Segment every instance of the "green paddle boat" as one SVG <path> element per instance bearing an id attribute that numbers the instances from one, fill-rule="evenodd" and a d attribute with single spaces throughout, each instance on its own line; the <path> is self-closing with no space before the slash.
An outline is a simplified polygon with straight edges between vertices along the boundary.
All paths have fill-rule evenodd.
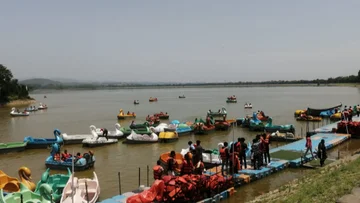
<path id="1" fill-rule="evenodd" d="M 11 193 L 7 194 L 4 198 L 3 190 L 0 190 L 0 203 L 20 203 L 18 202 L 27 203 L 54 203 L 54 202 L 51 197 L 52 190 L 50 186 L 51 185 L 45 184 L 41 185 L 40 189 L 39 187 L 40 194 L 37 194 L 29 190 L 26 186 L 21 183 L 20 184 L 20 192 Z"/>
<path id="2" fill-rule="evenodd" d="M 52 189 L 53 193 L 52 195 L 53 197 L 52 198 L 54 202 L 58 202 L 60 201 L 63 190 L 71 175 L 71 172 L 69 168 L 67 168 L 68 172 L 68 174 L 58 174 L 50 175 L 50 168 L 49 168 L 42 174 L 41 179 L 37 184 L 36 188 L 34 192 L 35 193 L 37 194 L 41 194 L 40 191 L 42 185 L 49 185 Z"/>
<path id="3" fill-rule="evenodd" d="M 0 154 L 8 153 L 11 152 L 15 152 L 24 151 L 26 147 L 28 142 L 12 142 L 10 143 L 0 143 Z"/>
<path id="4" fill-rule="evenodd" d="M 132 130 L 137 134 L 150 134 L 152 133 L 150 129 L 148 128 L 150 127 L 146 127 L 133 129 L 129 127 L 122 127 L 121 129 L 120 127 L 120 132 L 121 130 L 124 134 L 124 136 L 126 136 L 130 135 Z"/>

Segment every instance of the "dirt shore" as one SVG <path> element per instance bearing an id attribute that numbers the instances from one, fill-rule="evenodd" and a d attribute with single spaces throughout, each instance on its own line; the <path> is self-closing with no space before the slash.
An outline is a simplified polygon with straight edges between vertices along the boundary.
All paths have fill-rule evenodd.
<path id="1" fill-rule="evenodd" d="M 37 101 L 32 99 L 29 99 L 25 100 L 14 100 L 2 106 L 8 107 L 23 106 L 32 104 L 37 102 Z"/>

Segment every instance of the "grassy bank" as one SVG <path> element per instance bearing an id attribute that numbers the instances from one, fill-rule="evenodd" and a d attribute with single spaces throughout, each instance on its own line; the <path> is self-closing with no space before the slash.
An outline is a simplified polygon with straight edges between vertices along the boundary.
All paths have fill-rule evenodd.
<path id="1" fill-rule="evenodd" d="M 35 101 L 37 100 L 31 99 L 16 99 L 18 100 L 13 100 L 8 103 L 2 106 L 10 107 L 21 106 L 29 105 L 37 102 Z"/>
<path id="2" fill-rule="evenodd" d="M 337 161 L 322 168 L 314 170 L 305 176 L 304 178 L 295 180 L 289 184 L 281 187 L 277 190 L 271 192 L 258 197 L 249 203 L 258 203 L 262 202 L 273 203 L 307 203 L 312 202 L 317 203 L 330 202 L 334 202 L 344 195 L 349 194 L 354 187 L 360 186 L 360 155 L 354 155 Z"/>

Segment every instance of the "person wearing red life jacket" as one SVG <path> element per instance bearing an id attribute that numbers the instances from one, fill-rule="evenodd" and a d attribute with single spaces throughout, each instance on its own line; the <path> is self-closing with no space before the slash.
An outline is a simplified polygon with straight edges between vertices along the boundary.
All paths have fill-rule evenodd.
<path id="1" fill-rule="evenodd" d="M 183 162 L 183 164 L 181 170 L 181 175 L 191 175 L 193 173 L 194 167 L 191 159 L 189 155 L 189 153 L 186 153 L 184 158 L 185 158 Z"/>
<path id="2" fill-rule="evenodd" d="M 175 158 L 176 153 L 174 152 L 176 151 L 172 151 L 171 150 L 170 155 L 167 161 L 167 169 L 168 175 L 170 175 L 175 176 L 175 172 L 177 165 Z"/>
<path id="3" fill-rule="evenodd" d="M 220 157 L 222 161 L 221 172 L 224 177 L 224 169 L 226 166 L 226 174 L 229 174 L 229 160 L 230 156 L 229 149 L 226 147 L 228 147 L 228 143 L 226 142 L 224 142 L 224 146 L 220 149 Z"/>
<path id="4" fill-rule="evenodd" d="M 304 154 L 304 159 L 305 159 L 308 152 L 309 150 L 312 156 L 312 158 L 316 160 L 316 157 L 315 159 L 312 151 L 312 141 L 310 135 L 306 135 L 306 145 L 305 143 L 306 150 Z"/>
<path id="5" fill-rule="evenodd" d="M 156 164 L 153 168 L 153 173 L 155 181 L 156 180 L 160 180 L 162 177 L 164 170 L 162 166 L 161 167 L 161 163 L 159 159 L 157 162 L 157 166 Z"/>
<path id="6" fill-rule="evenodd" d="M 266 166 L 269 162 L 270 164 L 270 155 L 269 150 L 270 138 L 270 134 L 268 133 L 264 134 L 260 137 L 262 144 L 263 142 L 263 151 L 264 159 Z"/>

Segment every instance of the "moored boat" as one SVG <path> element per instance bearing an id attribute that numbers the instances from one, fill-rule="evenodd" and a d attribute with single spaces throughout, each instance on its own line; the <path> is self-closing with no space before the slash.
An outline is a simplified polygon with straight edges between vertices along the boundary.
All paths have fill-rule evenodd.
<path id="1" fill-rule="evenodd" d="M 207 117 L 207 121 L 205 123 L 201 118 L 198 120 L 196 119 L 194 123 L 193 131 L 195 135 L 206 135 L 210 133 L 215 131 L 215 125 L 214 127 L 213 123 L 209 117 Z"/>
<path id="2" fill-rule="evenodd" d="M 38 111 L 39 110 L 35 107 L 37 106 L 29 106 L 31 107 L 27 107 L 25 110 L 25 111 L 30 112 Z"/>
<path id="3" fill-rule="evenodd" d="M 13 152 L 17 152 L 24 151 L 27 145 L 27 142 L 12 142 L 10 143 L 0 143 L 0 154 L 8 153 Z"/>
<path id="4" fill-rule="evenodd" d="M 60 135 L 61 135 L 61 133 L 59 129 L 55 129 L 53 133 L 54 133 L 55 139 L 47 138 L 34 138 L 30 136 L 28 136 L 24 138 L 24 142 L 27 142 L 26 149 L 38 149 L 47 148 L 51 145 L 55 143 L 62 145 L 63 144 L 63 140 Z"/>
<path id="5" fill-rule="evenodd" d="M 43 186 L 41 185 L 49 185 L 51 188 L 53 192 L 52 195 L 52 200 L 55 202 L 59 202 L 61 198 L 62 192 L 66 185 L 71 175 L 71 172 L 69 168 L 67 170 L 68 173 L 66 174 L 56 174 L 50 175 L 50 169 L 48 168 L 42 175 L 40 181 L 38 182 L 35 190 L 34 193 L 41 195 L 41 190 L 39 189 Z"/>
<path id="6" fill-rule="evenodd" d="M 130 135 L 125 138 L 127 139 L 122 142 L 122 143 L 127 144 L 140 144 L 153 143 L 157 143 L 158 141 L 158 137 L 154 131 L 154 128 L 152 127 L 150 127 L 150 130 L 153 132 L 150 134 L 137 134 L 133 129 Z"/>
<path id="7" fill-rule="evenodd" d="M 341 108 L 342 104 L 341 103 L 333 107 L 321 109 L 317 109 L 311 108 L 308 107 L 306 111 L 306 114 L 310 116 L 316 117 L 320 116 L 320 113 L 325 111 L 332 110 L 339 108 Z"/>
<path id="8" fill-rule="evenodd" d="M 250 119 L 249 130 L 254 131 L 263 131 L 265 129 L 265 125 L 263 123 L 258 117 L 256 113 L 254 111 L 252 119 Z"/>
<path id="9" fill-rule="evenodd" d="M 127 114 L 124 113 L 122 108 L 121 110 L 120 108 L 119 113 L 117 116 L 118 119 L 134 118 L 136 118 L 136 114 L 134 112 L 130 113 L 128 110 Z"/>
<path id="10" fill-rule="evenodd" d="M 265 126 L 265 131 L 268 132 L 272 133 L 275 132 L 279 131 L 281 133 L 287 133 L 285 132 L 295 133 L 295 129 L 294 125 L 290 124 L 282 125 L 273 125 L 272 122 L 272 118 L 269 118 L 266 125 Z"/>
<path id="11" fill-rule="evenodd" d="M 11 110 L 10 115 L 14 117 L 24 116 L 28 116 L 31 114 L 25 110 L 26 111 L 21 112 L 17 109 L 13 107 Z"/>
<path id="12" fill-rule="evenodd" d="M 87 138 L 82 141 L 83 147 L 95 147 L 107 145 L 112 144 L 114 144 L 118 142 L 118 139 L 111 139 L 104 137 L 99 137 L 96 131 L 94 130 L 91 131 L 92 135 L 92 138 Z"/>
<path id="13" fill-rule="evenodd" d="M 159 118 L 160 119 L 169 119 L 169 115 L 166 111 L 166 113 L 161 112 L 159 113 L 154 114 L 154 116 Z"/>
<path id="14" fill-rule="evenodd" d="M 179 98 L 186 98 L 185 95 L 181 95 L 183 96 L 179 96 Z"/>
<path id="15" fill-rule="evenodd" d="M 235 95 L 231 96 L 227 97 L 227 98 L 226 102 L 229 103 L 237 103 L 237 99 Z"/>
<path id="16" fill-rule="evenodd" d="M 116 123 L 115 126 L 115 131 L 107 131 L 107 129 L 101 128 L 96 128 L 96 132 L 98 135 L 99 136 L 104 136 L 105 129 L 107 132 L 107 137 L 113 139 L 119 139 L 124 137 L 124 133 L 121 131 L 121 127 L 119 123 Z"/>
<path id="17" fill-rule="evenodd" d="M 39 110 L 49 109 L 48 108 L 48 106 L 46 104 L 40 103 L 38 109 Z"/>
<path id="18" fill-rule="evenodd" d="M 160 123 L 158 126 L 154 127 L 155 133 L 160 134 L 158 133 L 164 132 L 165 129 L 170 127 L 169 126 L 169 125 L 165 123 Z"/>
<path id="19" fill-rule="evenodd" d="M 170 130 L 170 131 L 165 130 L 164 132 L 160 132 L 158 139 L 160 143 L 161 142 L 166 143 L 173 142 L 177 141 L 179 139 L 178 134 L 175 130 L 173 131 Z"/>
<path id="20" fill-rule="evenodd" d="M 285 142 L 292 142 L 302 139 L 301 137 L 297 136 L 296 136 L 292 133 L 291 132 L 281 133 L 279 131 L 275 131 L 277 132 L 272 133 L 270 137 L 271 142 L 272 141 Z"/>
<path id="21" fill-rule="evenodd" d="M 231 125 L 230 123 L 225 120 L 215 120 L 214 126 L 215 124 L 215 130 L 228 130 Z"/>
<path id="22" fill-rule="evenodd" d="M 245 103 L 244 108 L 247 109 L 252 109 L 252 104 L 250 103 Z"/>
<path id="23" fill-rule="evenodd" d="M 40 186 L 39 191 L 40 194 L 33 192 L 27 188 L 24 184 L 20 183 L 20 191 L 18 192 L 10 193 L 5 196 L 4 197 L 3 190 L 0 191 L 0 202 L 3 203 L 17 203 L 21 202 L 22 203 L 51 203 L 55 202 L 51 199 L 52 191 L 51 187 L 47 184 L 44 184 Z"/>
<path id="24" fill-rule="evenodd" d="M 132 102 L 136 105 L 139 104 L 139 100 L 134 100 L 134 102 Z"/>
<path id="25" fill-rule="evenodd" d="M 92 138 L 94 136 L 91 133 L 87 134 L 79 134 L 69 135 L 66 133 L 62 133 L 61 136 L 65 144 L 81 144 L 83 140 L 88 138 Z M 90 128 L 90 133 L 92 130 L 96 130 L 96 127 L 93 125 L 91 125 Z"/>
<path id="26" fill-rule="evenodd" d="M 222 109 L 217 110 L 219 111 L 214 112 L 210 110 L 207 112 L 207 116 L 216 117 L 220 117 L 227 116 L 227 112 L 225 108 L 223 106 Z"/>
<path id="27" fill-rule="evenodd" d="M 149 115 L 146 117 L 146 121 L 149 122 L 149 125 L 156 125 L 160 123 L 160 118 L 154 115 Z"/>
<path id="28" fill-rule="evenodd" d="M 11 177 L 6 174 L 2 171 L 0 169 L 0 189 L 6 192 L 16 192 L 20 191 L 20 182 L 30 190 L 33 191 L 35 190 L 35 182 L 34 184 L 31 180 L 31 171 L 29 168 L 22 166 L 24 167 L 19 168 L 18 173 L 20 181 L 17 178 Z"/>
<path id="29" fill-rule="evenodd" d="M 159 100 L 156 98 L 150 97 L 149 100 L 149 102 L 157 102 Z"/>
<path id="30" fill-rule="evenodd" d="M 60 151 L 60 146 L 56 143 L 52 145 L 51 149 L 50 156 L 46 158 L 45 164 L 47 168 L 58 170 L 67 170 L 67 168 L 72 168 L 72 163 L 75 162 L 74 165 L 74 170 L 77 171 L 81 171 L 89 169 L 93 167 L 95 163 L 95 157 L 92 151 L 89 151 L 89 153 L 84 153 L 82 157 L 78 159 L 73 156 L 64 160 L 58 160 L 57 153 L 61 152 Z"/>
<path id="31" fill-rule="evenodd" d="M 60 203 L 94 203 L 98 200 L 100 193 L 100 189 L 99 182 L 97 176 L 95 172 L 93 172 L 93 177 L 92 179 L 86 178 L 82 178 L 80 179 L 76 177 L 72 177 L 75 175 L 73 174 L 71 175 L 62 193 Z"/>
<path id="32" fill-rule="evenodd" d="M 307 116 L 300 116 L 295 119 L 298 121 L 309 121 L 318 122 L 322 121 L 322 118 L 320 117 L 309 116 L 305 115 Z"/>

